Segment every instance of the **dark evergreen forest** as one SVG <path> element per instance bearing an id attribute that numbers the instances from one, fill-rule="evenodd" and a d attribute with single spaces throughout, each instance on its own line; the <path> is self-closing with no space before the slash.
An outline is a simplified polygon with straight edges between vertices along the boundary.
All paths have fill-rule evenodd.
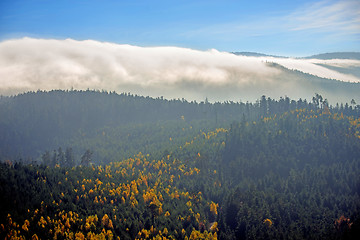
<path id="1" fill-rule="evenodd" d="M 203 102 L 189 102 L 184 99 L 170 100 L 110 92 L 90 91 L 59 91 L 31 92 L 0 99 L 0 238 L 5 239 L 359 239 L 360 232 L 360 106 L 354 102 L 332 105 L 322 96 L 316 93 L 311 100 L 292 100 L 285 96 L 277 100 L 263 96 L 254 103 L 235 102 L 209 103 L 206 98 Z"/>

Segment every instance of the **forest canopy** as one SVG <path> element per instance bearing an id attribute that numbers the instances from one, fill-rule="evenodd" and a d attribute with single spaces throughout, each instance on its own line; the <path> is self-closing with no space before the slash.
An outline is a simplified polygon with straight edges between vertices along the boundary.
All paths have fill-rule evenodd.
<path id="1" fill-rule="evenodd" d="M 201 102 L 189 102 L 184 99 L 170 100 L 110 92 L 90 91 L 58 91 L 32 92 L 0 99 L 0 203 L 0 237 L 4 239 L 115 239 L 330 239 L 356 239 L 360 234 L 360 163 L 360 106 L 354 101 L 343 104 L 330 105 L 324 97 L 317 94 L 310 100 L 293 100 L 285 96 L 277 100 L 264 96 L 254 103 L 235 102 L 209 103 L 206 99 Z"/>

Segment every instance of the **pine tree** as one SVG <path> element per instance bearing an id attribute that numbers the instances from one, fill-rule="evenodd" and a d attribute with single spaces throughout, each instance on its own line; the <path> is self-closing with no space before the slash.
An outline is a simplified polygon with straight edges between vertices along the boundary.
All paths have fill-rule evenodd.
<path id="1" fill-rule="evenodd" d="M 73 167 L 75 165 L 75 161 L 73 151 L 71 147 L 67 147 L 66 149 L 65 156 L 65 167 Z"/>
<path id="2" fill-rule="evenodd" d="M 43 164 L 47 165 L 51 164 L 51 157 L 49 151 L 46 151 L 42 156 L 42 160 Z"/>
<path id="3" fill-rule="evenodd" d="M 90 150 L 88 148 L 81 158 L 81 165 L 86 166 L 88 166 L 90 164 L 92 155 L 94 153 Z"/>

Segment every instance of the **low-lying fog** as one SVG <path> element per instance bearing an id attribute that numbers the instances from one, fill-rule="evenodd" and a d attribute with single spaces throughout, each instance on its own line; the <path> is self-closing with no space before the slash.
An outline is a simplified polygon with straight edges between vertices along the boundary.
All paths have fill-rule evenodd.
<path id="1" fill-rule="evenodd" d="M 342 100 L 348 101 L 352 98 L 358 98 L 350 93 L 346 94 L 349 99 L 343 99 L 344 92 L 338 93 L 332 89 L 323 89 L 311 81 L 313 77 L 284 69 L 296 70 L 324 78 L 334 79 L 346 82 L 360 82 L 359 76 L 338 69 L 357 71 L 360 69 L 360 61 L 348 59 L 333 59 L 329 60 L 239 56 L 229 53 L 215 50 L 201 51 L 176 47 L 142 47 L 89 40 L 83 41 L 78 41 L 70 39 L 62 40 L 54 40 L 24 38 L 0 42 L 0 94 L 5 95 L 20 93 L 26 91 L 61 89 L 95 89 L 146 95 L 155 97 L 162 96 L 166 98 L 185 98 L 189 100 L 203 100 L 207 97 L 210 101 L 241 100 L 245 101 L 258 99 L 263 94 L 275 98 L 286 95 L 292 98 L 309 98 L 318 92 L 335 101 Z"/>

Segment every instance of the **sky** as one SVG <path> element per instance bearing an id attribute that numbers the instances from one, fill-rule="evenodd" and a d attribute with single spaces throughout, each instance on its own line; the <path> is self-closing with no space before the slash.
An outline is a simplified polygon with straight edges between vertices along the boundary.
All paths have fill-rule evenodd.
<path id="1" fill-rule="evenodd" d="M 286 95 L 295 99 L 302 98 L 310 99 L 316 93 L 324 93 L 329 100 L 336 101 L 360 100 L 356 87 L 360 85 L 360 59 L 316 59 L 298 58 L 327 52 L 360 52 L 360 0 L 329 0 L 317 1 L 309 0 L 237 1 L 229 0 L 183 1 L 95 0 L 50 0 L 0 0 L 0 95 L 9 95 L 30 91 L 60 89 L 92 89 L 124 92 L 155 97 L 163 96 L 168 99 L 183 98 L 190 100 L 203 100 L 207 97 L 210 101 L 243 100 L 253 101 L 263 95 L 277 98 Z M 351 90 L 346 83 L 331 92 L 316 85 L 313 76 L 347 82 L 357 83 Z M 254 52 L 285 57 L 261 57 L 239 56 L 229 52 Z M 305 76 L 298 72 L 310 74 Z"/>
<path id="2" fill-rule="evenodd" d="M 189 1 L 156 0 L 150 1 L 128 0 L 117 1 L 105 0 L 64 0 L 58 1 L 36 0 L 0 0 L 0 41 L 26 37 L 46 39 L 57 39 L 92 40 L 147 47 L 158 46 L 172 46 L 202 50 L 214 49 L 231 52 L 244 51 L 258 52 L 275 55 L 297 57 L 329 52 L 360 51 L 360 0 L 327 0 L 323 1 L 303 0 L 277 0 L 269 1 L 227 0 L 215 1 L 211 0 Z"/>

